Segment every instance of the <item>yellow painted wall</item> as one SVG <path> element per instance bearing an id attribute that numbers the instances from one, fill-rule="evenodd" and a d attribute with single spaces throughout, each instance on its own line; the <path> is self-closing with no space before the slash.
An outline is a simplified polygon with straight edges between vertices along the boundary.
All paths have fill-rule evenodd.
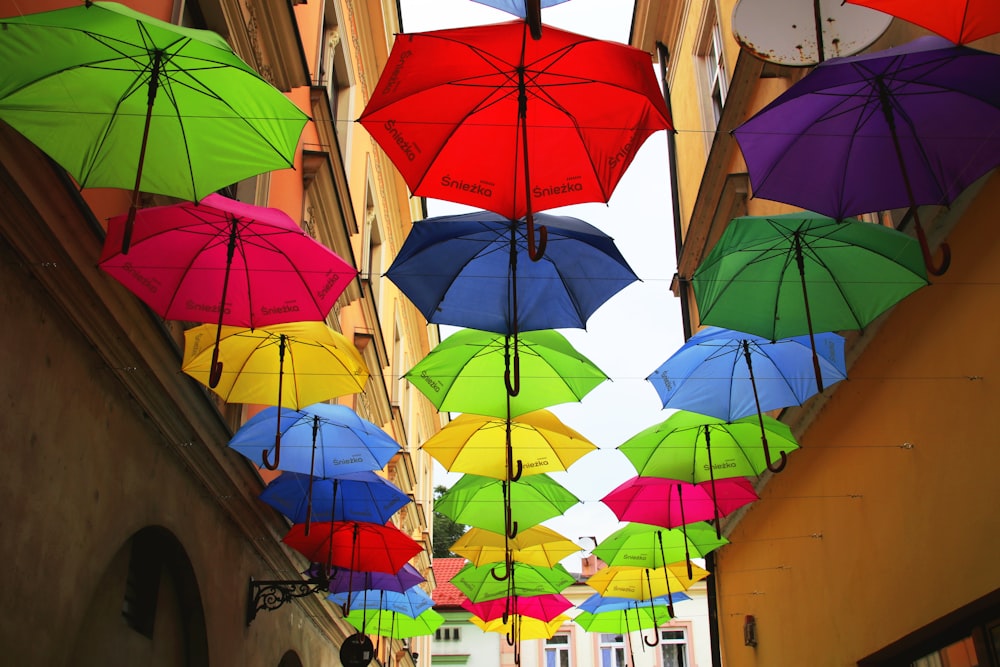
<path id="1" fill-rule="evenodd" d="M 1000 207 L 1000 176 L 992 178 L 949 238 L 954 252 L 951 271 L 897 306 L 849 372 L 849 379 L 829 390 L 830 400 L 801 441 L 802 449 L 791 455 L 787 469 L 771 479 L 730 537 L 732 543 L 719 551 L 717 572 L 724 657 L 727 667 L 750 665 L 849 665 L 932 621 L 1000 587 L 996 473 L 1000 465 L 1000 449 L 993 419 L 1000 390 L 1000 357 L 995 346 L 1000 339 L 1000 288 L 995 267 L 1000 266 L 1000 233 L 994 212 Z M 756 649 L 743 646 L 742 623 L 746 613 L 757 618 L 759 644 Z"/>

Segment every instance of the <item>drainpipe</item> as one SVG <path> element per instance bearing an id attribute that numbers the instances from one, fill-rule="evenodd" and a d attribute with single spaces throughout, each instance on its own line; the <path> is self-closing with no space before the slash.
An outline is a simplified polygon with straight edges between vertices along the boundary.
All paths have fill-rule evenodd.
<path id="1" fill-rule="evenodd" d="M 677 169 L 676 148 L 676 130 L 668 130 L 667 140 L 672 211 L 675 246 L 675 259 L 679 262 L 683 248 Z M 667 76 L 669 56 L 669 51 L 667 46 L 661 42 L 656 43 L 662 88 L 665 102 L 672 122 L 673 115 Z M 681 303 L 681 311 L 684 337 L 686 341 L 693 333 L 691 323 L 688 292 L 685 284 L 681 283 L 679 287 L 679 296 Z"/>
<path id="2" fill-rule="evenodd" d="M 683 248 L 676 153 L 675 130 L 670 130 L 667 135 L 670 183 L 676 259 L 679 263 Z M 717 576 L 711 576 L 706 579 L 707 600 L 712 667 L 722 667 L 721 655 L 718 610 L 718 595 L 716 584 Z M 667 46 L 661 42 L 656 43 L 662 88 L 668 111 L 673 120 L 667 75 L 669 58 L 669 51 Z M 683 330 L 685 341 L 693 334 L 689 306 L 689 293 L 686 283 L 679 283 L 679 293 Z M 706 567 L 709 572 L 715 573 L 717 565 L 714 552 L 705 555 Z"/>

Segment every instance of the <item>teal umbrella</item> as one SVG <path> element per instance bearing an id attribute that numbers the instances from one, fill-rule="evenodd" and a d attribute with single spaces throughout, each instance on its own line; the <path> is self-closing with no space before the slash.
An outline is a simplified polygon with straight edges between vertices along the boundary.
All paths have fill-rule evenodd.
<path id="1" fill-rule="evenodd" d="M 578 401 L 608 378 L 595 364 L 575 349 L 563 335 L 553 330 L 524 332 L 515 337 L 472 329 L 462 329 L 446 338 L 403 376 L 441 411 L 469 413 L 504 418 L 516 417 L 524 413 L 562 403 Z M 515 376 L 520 380 L 510 381 Z"/>
<path id="2" fill-rule="evenodd" d="M 127 251 L 140 191 L 195 201 L 219 189 L 264 172 L 292 167 L 299 137 L 307 119 L 306 114 L 238 57 L 219 34 L 166 23 L 114 2 L 88 2 L 74 7 L 0 19 L 0 69 L 5 73 L 0 82 L 0 116 L 70 173 L 81 187 L 108 187 L 132 190 L 132 202 L 123 240 L 123 250 Z"/>
<path id="3" fill-rule="evenodd" d="M 695 271 L 692 280 L 701 322 L 760 336 L 770 340 L 809 335 L 813 354 L 813 366 L 819 391 L 823 390 L 821 371 L 815 343 L 815 333 L 863 329 L 878 316 L 916 290 L 928 284 L 927 273 L 918 241 L 892 228 L 851 219 L 840 221 L 809 212 L 763 217 L 740 217 L 731 221 L 716 244 Z"/>

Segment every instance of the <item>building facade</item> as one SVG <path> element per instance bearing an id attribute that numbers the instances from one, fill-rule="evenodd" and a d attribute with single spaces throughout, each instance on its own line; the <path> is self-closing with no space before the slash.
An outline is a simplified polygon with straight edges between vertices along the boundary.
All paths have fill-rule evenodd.
<path id="1" fill-rule="evenodd" d="M 997 665 L 1000 647 L 1000 574 L 994 564 L 997 493 L 992 471 L 1000 462 L 985 415 L 1000 394 L 991 379 L 1000 367 L 1000 355 L 969 344 L 967 339 L 997 341 L 1000 323 L 994 312 L 1000 233 L 991 220 L 1000 198 L 1000 180 L 992 172 L 973 185 L 950 207 L 921 207 L 920 213 L 933 245 L 947 240 L 952 250 L 952 267 L 860 332 L 847 332 L 848 377 L 805 404 L 776 414 L 792 428 L 802 447 L 790 455 L 786 470 L 759 481 L 760 500 L 729 519 L 725 530 L 731 542 L 710 558 L 709 598 L 716 651 L 713 664 L 731 667 L 825 665 Z M 678 271 L 674 286 L 690 334 L 701 325 L 689 279 L 732 217 L 790 212 L 791 208 L 753 196 L 740 149 L 730 132 L 802 77 L 810 68 L 773 64 L 740 47 L 733 35 L 734 0 L 637 0 L 631 43 L 658 56 L 672 105 Z M 867 52 L 903 44 L 925 32 L 897 18 Z M 873 212 L 882 222 L 914 234 L 905 210 Z M 1000 48 L 996 35 L 970 45 L 996 54 Z"/>
<path id="2" fill-rule="evenodd" d="M 0 123 L 0 301 L 7 313 L 0 379 L 7 415 L 0 426 L 7 463 L 0 475 L 3 521 L 0 642 L 4 663 L 24 665 L 339 665 L 340 644 L 354 631 L 322 594 L 305 594 L 273 610 L 255 607 L 253 580 L 301 580 L 306 560 L 281 543 L 290 523 L 256 497 L 269 477 L 226 445 L 231 435 L 259 406 L 227 404 L 180 370 L 185 323 L 163 320 L 97 267 L 108 218 L 128 210 L 129 192 L 77 188 L 65 172 L 9 126 Z M 310 116 L 291 169 L 272 172 L 235 184 L 223 193 L 249 203 L 284 210 L 312 236 L 359 268 L 360 275 L 341 296 L 325 322 L 360 349 L 372 374 L 362 393 L 336 399 L 389 433 L 403 448 L 382 473 L 415 499 L 392 520 L 426 549 L 412 561 L 431 587 L 431 462 L 417 446 L 440 427 L 442 417 L 400 377 L 436 343 L 436 330 L 381 276 L 420 209 L 393 168 L 353 119 L 359 116 L 400 26 L 394 1 L 134 0 L 126 4 L 158 19 L 219 32 L 245 61 Z M 376 664 L 430 665 L 429 637 L 380 643 Z M 31 12 L 78 4 L 70 0 L 30 2 Z M 0 13 L 9 17 L 26 11 L 25 3 L 2 1 Z M 142 207 L 172 203 L 167 197 L 143 196 Z"/>

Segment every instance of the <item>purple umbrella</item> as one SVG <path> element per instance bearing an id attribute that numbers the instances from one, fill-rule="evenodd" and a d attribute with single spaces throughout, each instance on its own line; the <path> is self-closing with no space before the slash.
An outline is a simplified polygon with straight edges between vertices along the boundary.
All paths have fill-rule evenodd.
<path id="1" fill-rule="evenodd" d="M 928 246 L 915 206 L 948 204 L 977 179 L 1000 163 L 1000 56 L 955 44 L 939 37 L 924 37 L 899 47 L 858 56 L 829 59 L 733 132 L 746 160 L 754 195 L 808 209 L 840 220 L 858 214 L 910 206 L 928 270 L 939 276 L 947 269 L 951 254 L 946 244 L 941 245 L 944 258 L 940 267 L 933 267 Z"/>
<path id="2" fill-rule="evenodd" d="M 329 577 L 329 589 L 331 593 L 350 593 L 354 591 L 369 589 L 378 589 L 400 593 L 425 581 L 424 577 L 411 564 L 407 563 L 399 571 L 391 574 L 387 573 L 344 569 L 338 569 Z M 319 568 L 310 569 L 310 573 L 319 572 Z"/>

